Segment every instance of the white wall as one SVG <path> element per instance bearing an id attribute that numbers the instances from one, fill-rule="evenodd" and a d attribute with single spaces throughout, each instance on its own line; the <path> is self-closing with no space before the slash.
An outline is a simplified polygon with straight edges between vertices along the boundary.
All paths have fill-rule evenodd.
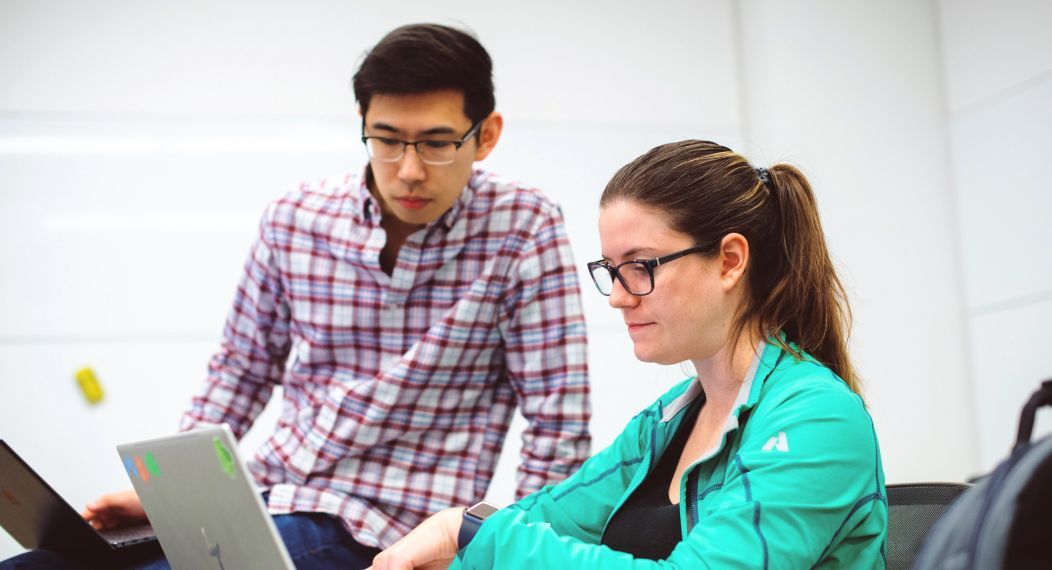
<path id="1" fill-rule="evenodd" d="M 752 0 L 740 3 L 744 111 L 747 118 L 746 145 L 755 156 L 801 163 L 814 182 L 829 245 L 852 297 L 855 325 L 852 345 L 881 441 L 887 482 L 960 479 L 974 470 L 975 446 L 944 443 L 973 440 L 974 435 L 961 299 L 960 270 L 947 159 L 934 5 L 910 0 L 855 2 Z"/>
<path id="2" fill-rule="evenodd" d="M 973 311 L 967 238 L 959 239 L 951 180 L 958 178 L 958 131 L 981 134 L 1001 124 L 947 118 L 943 77 L 938 28 L 957 7 L 904 0 L 880 3 L 679 1 L 649 7 L 631 2 L 541 2 L 499 6 L 478 1 L 377 3 L 183 2 L 8 0 L 0 4 L 0 258 L 0 437 L 10 442 L 78 507 L 99 492 L 127 486 L 112 445 L 169 432 L 203 376 L 208 355 L 214 349 L 255 224 L 265 204 L 292 183 L 358 168 L 364 159 L 348 81 L 362 53 L 395 25 L 417 21 L 460 22 L 475 30 L 494 58 L 498 103 L 508 122 L 500 147 L 483 165 L 543 188 L 563 204 L 578 263 L 598 254 L 595 201 L 613 170 L 656 144 L 689 137 L 713 139 L 746 152 L 758 164 L 784 158 L 800 163 L 815 183 L 830 242 L 856 303 L 855 351 L 881 438 L 888 480 L 963 479 L 979 469 L 976 417 L 996 428 L 1002 416 L 974 415 L 970 406 L 1000 365 L 994 356 L 1016 337 L 994 332 L 986 376 L 968 349 L 984 331 L 1016 330 L 1012 311 Z M 597 449 L 610 441 L 630 415 L 685 374 L 679 367 L 648 366 L 634 361 L 618 317 L 598 294 L 586 288 L 595 406 L 593 429 Z M 71 378 L 76 367 L 94 365 L 109 395 L 98 408 L 84 405 Z M 502 503 L 511 497 L 518 436 L 512 436 L 490 493 Z M 1013 378 L 1052 369 L 1034 348 Z M 1026 308 L 1049 310 L 1048 278 L 1026 295 L 1045 293 Z M 271 409 L 243 445 L 253 447 L 274 417 Z M 1019 398 L 1006 392 L 998 409 L 1011 416 Z M 0 532 L 0 559 L 20 549 Z M 968 167 L 994 172 L 983 156 L 968 157 Z M 982 101 L 989 95 L 971 88 L 960 101 Z M 1049 143 L 1037 130 L 1018 145 Z M 978 21 L 994 26 L 1001 14 L 987 14 Z M 1019 342 L 1037 343 L 1037 329 Z"/>
<path id="3" fill-rule="evenodd" d="M 1052 378 L 1049 324 L 1052 320 L 1052 197 L 1049 168 L 1052 151 L 1052 34 L 1047 33 L 1052 17 L 1052 2 L 1015 0 L 994 3 L 971 0 L 946 0 L 938 2 L 948 110 L 951 167 L 956 193 L 959 231 L 964 273 L 965 310 L 970 350 L 966 362 L 972 371 L 980 466 L 987 470 L 1006 455 L 1015 439 L 1019 408 L 1042 379 Z M 1036 434 L 1052 432 L 1052 412 L 1039 413 Z"/>

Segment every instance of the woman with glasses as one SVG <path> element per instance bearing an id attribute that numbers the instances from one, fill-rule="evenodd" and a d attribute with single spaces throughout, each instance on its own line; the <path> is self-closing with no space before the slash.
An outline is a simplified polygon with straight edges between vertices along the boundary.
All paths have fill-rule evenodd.
<path id="1" fill-rule="evenodd" d="M 756 169 L 735 152 L 711 142 L 691 140 L 659 146 L 617 171 L 600 199 L 601 259 L 587 265 L 597 289 L 621 312 L 639 360 L 664 364 L 691 361 L 697 372 L 634 417 L 614 443 L 587 461 L 575 475 L 494 512 L 482 506 L 439 512 L 374 560 L 374 568 L 410 568 L 434 564 L 470 568 L 811 568 L 882 568 L 888 513 L 878 444 L 846 346 L 850 316 L 845 293 L 830 261 L 812 190 L 800 171 L 786 164 Z"/>

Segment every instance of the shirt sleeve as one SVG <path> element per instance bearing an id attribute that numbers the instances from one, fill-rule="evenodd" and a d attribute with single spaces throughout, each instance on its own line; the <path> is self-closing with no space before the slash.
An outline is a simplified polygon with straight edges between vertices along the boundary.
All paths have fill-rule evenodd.
<path id="1" fill-rule="evenodd" d="M 593 526 L 580 533 L 561 519 L 562 515 L 550 508 L 531 512 L 505 508 L 483 524 L 470 544 L 459 553 L 451 568 L 480 568 L 599 567 L 613 569 L 675 568 L 793 568 L 818 566 L 849 533 L 857 548 L 844 563 L 857 567 L 884 567 L 881 546 L 887 523 L 883 500 L 883 483 L 871 421 L 858 403 L 820 417 L 807 409 L 823 403 L 803 398 L 794 405 L 778 407 L 764 420 L 764 428 L 746 437 L 721 488 L 699 504 L 701 518 L 665 561 L 638 559 L 600 544 Z M 562 513 L 593 510 L 589 500 L 597 497 L 601 506 L 588 524 L 610 516 L 607 504 L 598 496 L 572 500 L 573 511 L 563 508 Z M 768 433 L 777 438 L 779 433 L 787 434 L 787 453 L 768 445 Z M 557 488 L 580 483 L 576 475 Z M 590 520 L 576 513 L 575 520 Z M 589 471 L 590 461 L 579 473 Z"/>
<path id="2" fill-rule="evenodd" d="M 549 215 L 541 218 L 532 233 L 532 239 L 519 257 L 517 282 L 510 300 L 509 319 L 501 326 L 506 352 L 507 373 L 518 400 L 519 408 L 529 423 L 522 436 L 521 462 L 517 474 L 517 498 L 521 498 L 548 484 L 559 482 L 579 468 L 589 454 L 591 440 L 588 428 L 591 413 L 587 369 L 586 331 L 576 270 L 560 212 L 553 206 Z"/>
<path id="3" fill-rule="evenodd" d="M 289 310 L 283 298 L 281 281 L 276 259 L 274 244 L 269 232 L 272 207 L 261 221 L 258 237 L 251 249 L 225 325 L 220 349 L 210 360 L 206 381 L 192 400 L 190 408 L 181 419 L 180 429 L 187 430 L 201 424 L 227 423 L 238 438 L 247 431 L 270 397 L 274 385 L 280 382 L 289 349 Z"/>

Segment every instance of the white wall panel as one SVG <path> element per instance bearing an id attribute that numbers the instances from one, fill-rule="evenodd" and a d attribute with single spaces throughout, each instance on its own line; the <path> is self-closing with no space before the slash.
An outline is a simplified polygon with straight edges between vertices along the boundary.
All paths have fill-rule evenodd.
<path id="1" fill-rule="evenodd" d="M 733 124 L 737 109 L 729 1 L 673 1 L 652 5 L 630 2 L 557 2 L 553 0 L 498 5 L 474 1 L 433 2 L 406 0 L 395 6 L 386 3 L 332 0 L 294 4 L 276 1 L 244 2 L 100 0 L 88 3 L 71 0 L 5 0 L 0 11 L 0 109 L 67 111 L 297 114 L 353 116 L 354 108 L 348 85 L 360 55 L 389 30 L 406 23 L 428 20 L 473 28 L 493 57 L 501 108 L 523 119 L 568 122 L 608 122 L 667 125 L 698 120 L 723 126 Z"/>
<path id="2" fill-rule="evenodd" d="M 975 107 L 1007 91 L 1015 91 L 1028 88 L 1033 79 L 1052 72 L 1052 36 L 1049 32 L 1049 24 L 1052 20 L 1052 3 L 1045 0 L 1008 0 L 993 2 L 986 0 L 938 0 L 941 43 L 945 72 L 947 96 L 950 110 L 956 112 Z"/>
<path id="3" fill-rule="evenodd" d="M 301 179 L 317 179 L 359 166 L 365 155 L 347 120 L 331 124 L 274 120 L 264 125 L 243 121 L 187 121 L 174 117 L 134 118 L 129 116 L 83 119 L 70 115 L 0 115 L 0 223 L 8 239 L 0 240 L 0 264 L 6 269 L 0 287 L 0 341 L 61 337 L 92 338 L 218 336 L 264 206 Z"/>
<path id="4" fill-rule="evenodd" d="M 997 3 L 957 0 L 939 2 L 950 116 L 950 138 L 954 184 L 957 195 L 959 232 L 964 261 L 970 343 L 969 362 L 973 368 L 975 413 L 982 471 L 990 469 L 1007 454 L 1015 436 L 1019 410 L 1040 380 L 1052 377 L 1052 361 L 1049 357 L 1047 324 L 1052 316 L 1052 261 L 1047 251 L 1052 243 L 1052 197 L 1045 172 L 1052 149 L 1052 41 L 1046 26 L 1052 19 L 1052 3 L 1020 0 Z M 1039 415 L 1037 434 L 1052 431 L 1049 411 Z"/>
<path id="5" fill-rule="evenodd" d="M 975 396 L 981 456 L 980 467 L 985 473 L 1006 457 L 1015 441 L 1020 411 L 1032 392 L 1037 389 L 1042 380 L 1052 379 L 1052 352 L 1048 349 L 1051 338 L 1047 329 L 1052 320 L 1052 298 L 1021 307 L 972 316 L 969 320 L 973 347 L 971 356 L 976 382 Z M 1052 433 L 1052 409 L 1046 408 L 1039 412 L 1034 433 L 1035 437 Z"/>
<path id="6" fill-rule="evenodd" d="M 1028 299 L 1052 296 L 1052 256 L 1049 251 L 1052 240 L 1052 192 L 1049 185 L 1049 157 L 1052 152 L 1052 81 L 1052 76 L 1028 89 L 954 117 L 950 128 L 954 185 L 956 189 L 968 306 L 973 310 L 1018 304 Z"/>
<path id="7" fill-rule="evenodd" d="M 904 0 L 875 3 L 811 1 L 784 2 L 755 0 L 739 3 L 746 145 L 759 165 L 785 159 L 802 165 L 814 184 L 829 244 L 851 294 L 855 318 L 852 354 L 867 385 L 867 395 L 878 429 L 888 482 L 961 478 L 975 469 L 975 448 L 966 444 L 946 447 L 945 442 L 973 435 L 959 262 L 948 171 L 934 5 Z"/>

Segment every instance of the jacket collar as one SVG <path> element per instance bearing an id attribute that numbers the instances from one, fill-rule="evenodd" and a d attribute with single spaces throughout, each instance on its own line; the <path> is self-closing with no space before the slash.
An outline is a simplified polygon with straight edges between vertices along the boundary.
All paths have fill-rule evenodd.
<path id="1" fill-rule="evenodd" d="M 757 347 L 756 353 L 746 374 L 745 379 L 740 389 L 733 408 L 732 416 L 740 417 L 742 413 L 752 409 L 757 404 L 764 385 L 771 373 L 782 359 L 784 350 L 774 342 L 761 341 Z M 686 407 L 696 398 L 704 395 L 701 384 L 695 376 L 685 391 L 666 406 L 663 411 L 661 422 L 668 422 L 679 412 Z"/>

